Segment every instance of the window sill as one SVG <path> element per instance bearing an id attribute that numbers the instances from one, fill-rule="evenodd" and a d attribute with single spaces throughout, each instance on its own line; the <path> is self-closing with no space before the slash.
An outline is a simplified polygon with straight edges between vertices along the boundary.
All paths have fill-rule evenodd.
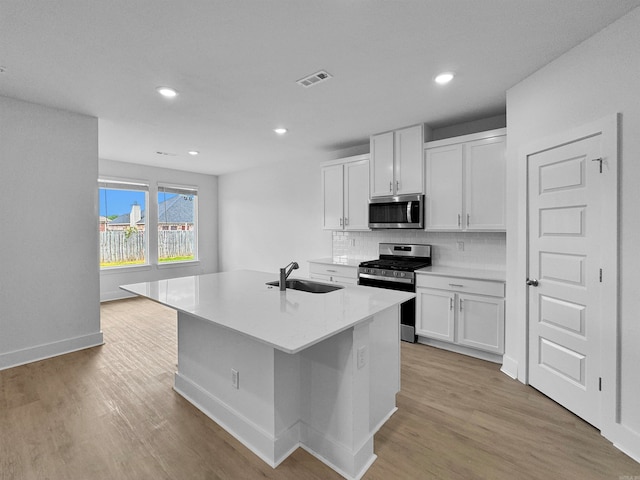
<path id="1" fill-rule="evenodd" d="M 199 260 L 192 260 L 188 261 L 172 262 L 167 262 L 159 263 L 157 266 L 158 269 L 172 268 L 183 267 L 188 267 L 197 266 L 201 263 L 200 262 Z"/>
<path id="2" fill-rule="evenodd" d="M 112 267 L 100 268 L 100 274 L 120 274 L 133 271 L 144 271 L 152 269 L 152 265 L 148 264 L 141 265 L 137 265 L 117 266 Z"/>

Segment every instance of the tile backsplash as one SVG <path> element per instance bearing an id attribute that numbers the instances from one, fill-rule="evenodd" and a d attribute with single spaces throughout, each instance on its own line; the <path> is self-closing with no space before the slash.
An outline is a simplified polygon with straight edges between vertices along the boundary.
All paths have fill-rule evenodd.
<path id="1" fill-rule="evenodd" d="M 460 267 L 493 270 L 506 270 L 506 233 L 502 232 L 481 233 L 451 232 L 427 232 L 416 230 L 381 230 L 377 231 L 353 232 L 333 231 L 332 246 L 333 257 L 346 257 L 356 260 L 369 260 L 378 258 L 378 244 L 383 242 L 390 243 L 404 243 L 427 244 L 432 245 L 432 264 L 441 266 Z"/>

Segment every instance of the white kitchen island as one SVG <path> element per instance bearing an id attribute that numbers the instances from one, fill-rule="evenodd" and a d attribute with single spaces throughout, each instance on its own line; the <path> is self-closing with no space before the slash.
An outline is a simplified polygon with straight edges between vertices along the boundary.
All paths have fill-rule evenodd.
<path id="1" fill-rule="evenodd" d="M 330 293 L 317 294 L 288 289 L 284 292 L 265 284 L 278 278 L 277 274 L 249 271 L 235 271 L 149 282 L 122 286 L 124 290 L 149 298 L 178 311 L 178 370 L 175 374 L 174 389 L 274 468 L 297 448 L 302 447 L 347 478 L 360 478 L 375 460 L 373 435 L 396 410 L 395 396 L 400 387 L 399 307 L 401 303 L 415 297 L 413 293 L 350 285 Z"/>

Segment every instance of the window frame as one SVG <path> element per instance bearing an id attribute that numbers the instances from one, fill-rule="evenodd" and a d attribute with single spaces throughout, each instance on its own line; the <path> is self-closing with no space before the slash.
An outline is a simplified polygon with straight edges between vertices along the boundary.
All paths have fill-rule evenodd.
<path id="1" fill-rule="evenodd" d="M 190 264 L 199 264 L 199 199 L 198 186 L 163 182 L 157 182 L 156 197 L 157 218 L 154 219 L 156 223 L 155 227 L 156 235 L 156 248 L 157 256 L 156 260 L 158 268 L 168 268 Z M 193 251 L 194 249 L 193 259 L 164 262 L 160 262 L 160 235 L 159 235 L 161 223 L 160 222 L 160 193 L 174 193 L 180 195 L 188 195 L 193 196 Z M 168 231 L 178 231 L 177 227 L 176 230 L 169 229 Z"/>
<path id="2" fill-rule="evenodd" d="M 149 233 L 150 227 L 149 205 L 150 195 L 150 182 L 143 180 L 127 178 L 121 178 L 101 176 L 98 179 L 98 207 L 99 209 L 102 201 L 100 193 L 102 189 L 111 190 L 122 190 L 143 192 L 145 204 L 143 210 L 145 213 L 145 223 L 144 232 L 145 236 L 144 245 L 144 263 L 125 265 L 101 266 L 99 258 L 98 260 L 100 272 L 108 272 L 119 271 L 125 269 L 147 269 L 152 265 L 150 255 L 149 241 L 150 237 Z M 98 212 L 98 231 L 100 234 L 100 228 L 101 218 L 100 212 Z"/>

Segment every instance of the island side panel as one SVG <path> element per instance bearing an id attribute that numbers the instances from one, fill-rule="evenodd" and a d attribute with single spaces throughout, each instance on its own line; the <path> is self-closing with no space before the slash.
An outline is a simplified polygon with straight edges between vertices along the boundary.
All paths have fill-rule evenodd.
<path id="1" fill-rule="evenodd" d="M 370 394 L 371 401 L 370 412 L 370 427 L 372 432 L 376 432 L 397 409 L 396 404 L 396 395 L 400 390 L 400 305 L 395 305 L 375 315 L 370 326 L 370 350 L 369 357 L 371 373 Z"/>
<path id="2" fill-rule="evenodd" d="M 300 444 L 300 426 L 302 398 L 301 393 L 301 371 L 300 367 L 301 359 L 301 354 L 288 354 L 276 349 L 274 352 L 275 358 L 275 437 L 274 454 L 277 465 L 293 452 Z"/>
<path id="3" fill-rule="evenodd" d="M 347 478 L 359 478 L 369 467 L 376 457 L 373 452 L 373 433 L 370 429 L 370 364 L 367 358 L 369 347 L 369 321 L 365 321 L 352 328 L 327 339 L 301 352 L 301 441 L 304 448 Z M 365 361 L 358 364 L 358 348 L 364 348 Z"/>
<path id="4" fill-rule="evenodd" d="M 278 463 L 274 451 L 274 348 L 198 317 L 178 311 L 178 370 L 175 375 L 175 390 L 233 435 L 272 467 Z M 232 385 L 232 368 L 239 373 L 238 389 Z"/>

